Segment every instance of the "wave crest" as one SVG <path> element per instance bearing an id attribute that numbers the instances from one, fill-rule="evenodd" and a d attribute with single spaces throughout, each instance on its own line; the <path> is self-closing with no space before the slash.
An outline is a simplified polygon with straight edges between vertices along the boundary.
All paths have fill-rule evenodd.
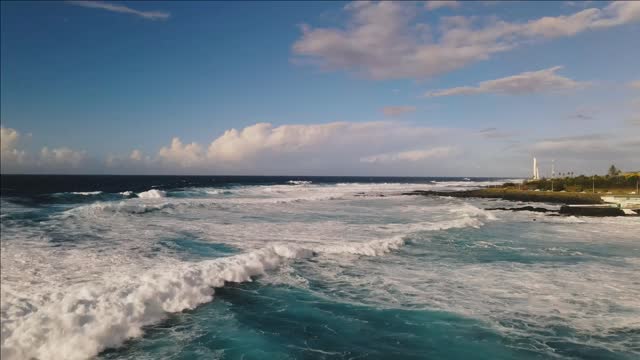
<path id="1" fill-rule="evenodd" d="M 144 192 L 136 193 L 139 198 L 147 199 L 151 199 L 164 198 L 166 197 L 166 193 L 165 191 L 154 189 L 152 189 Z"/>

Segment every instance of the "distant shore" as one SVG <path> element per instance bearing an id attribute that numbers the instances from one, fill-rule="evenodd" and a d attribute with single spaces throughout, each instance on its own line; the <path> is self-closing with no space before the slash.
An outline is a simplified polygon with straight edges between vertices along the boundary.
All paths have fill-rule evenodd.
<path id="1" fill-rule="evenodd" d="M 568 192 L 552 192 L 540 191 L 520 190 L 509 188 L 484 188 L 472 190 L 447 192 L 443 191 L 429 191 L 419 190 L 403 193 L 403 195 L 440 196 L 445 196 L 461 198 L 490 198 L 526 202 L 535 202 L 576 205 L 581 204 L 603 204 L 600 194 Z"/>

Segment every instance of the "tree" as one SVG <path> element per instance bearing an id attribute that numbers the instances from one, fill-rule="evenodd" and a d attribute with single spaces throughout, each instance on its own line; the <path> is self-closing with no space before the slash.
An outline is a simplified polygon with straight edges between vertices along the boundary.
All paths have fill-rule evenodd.
<path id="1" fill-rule="evenodd" d="M 611 165 L 608 171 L 608 176 L 616 176 L 620 174 L 621 172 L 621 170 L 617 169 L 615 165 Z"/>

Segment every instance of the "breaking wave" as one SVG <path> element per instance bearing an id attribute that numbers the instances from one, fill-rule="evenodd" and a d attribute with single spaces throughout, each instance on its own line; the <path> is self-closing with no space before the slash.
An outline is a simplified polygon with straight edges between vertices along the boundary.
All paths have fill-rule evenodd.
<path id="1" fill-rule="evenodd" d="M 120 346 L 128 339 L 143 336 L 143 327 L 162 321 L 168 314 L 195 308 L 199 305 L 213 300 L 216 288 L 223 287 L 227 282 L 236 283 L 247 282 L 290 261 L 297 261 L 315 256 L 342 255 L 380 256 L 403 247 L 408 238 L 406 234 L 365 242 L 328 245 L 290 244 L 278 243 L 237 255 L 194 263 L 176 263 L 169 266 L 155 267 L 138 276 L 133 275 L 91 284 L 81 283 L 49 296 L 39 304 L 30 304 L 4 287 L 2 295 L 3 320 L 2 335 L 2 359 L 38 358 L 43 359 L 62 358 L 71 360 L 91 357 L 108 348 Z M 417 224 L 408 230 L 438 230 L 469 226 L 478 226 L 483 223 L 471 215 L 460 219 L 433 223 Z M 112 206 L 126 206 L 123 202 L 119 204 L 91 204 L 95 208 L 106 209 Z M 5 314 L 22 313 L 6 322 Z M 157 204 L 161 207 L 170 204 Z"/>
<path id="2" fill-rule="evenodd" d="M 294 185 L 305 185 L 312 184 L 312 181 L 296 180 L 290 180 L 286 183 Z"/>
<path id="3" fill-rule="evenodd" d="M 166 192 L 161 190 L 153 189 L 150 190 L 138 193 L 137 194 L 138 198 L 149 199 L 155 199 L 162 198 L 166 197 Z"/>

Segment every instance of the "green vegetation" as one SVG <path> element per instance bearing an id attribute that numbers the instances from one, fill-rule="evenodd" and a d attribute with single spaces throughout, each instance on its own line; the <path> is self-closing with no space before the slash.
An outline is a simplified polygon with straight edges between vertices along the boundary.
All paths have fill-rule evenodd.
<path id="1" fill-rule="evenodd" d="M 524 190 L 530 190 L 580 192 L 587 192 L 621 194 L 627 194 L 637 191 L 637 187 L 640 180 L 640 172 L 630 172 L 624 173 L 614 165 L 611 165 L 606 176 L 596 175 L 590 176 L 580 175 L 575 177 L 571 176 L 564 176 L 552 179 L 548 179 L 544 178 L 540 180 L 530 181 L 526 181 L 520 188 Z M 511 183 L 509 187 L 516 186 Z"/>

